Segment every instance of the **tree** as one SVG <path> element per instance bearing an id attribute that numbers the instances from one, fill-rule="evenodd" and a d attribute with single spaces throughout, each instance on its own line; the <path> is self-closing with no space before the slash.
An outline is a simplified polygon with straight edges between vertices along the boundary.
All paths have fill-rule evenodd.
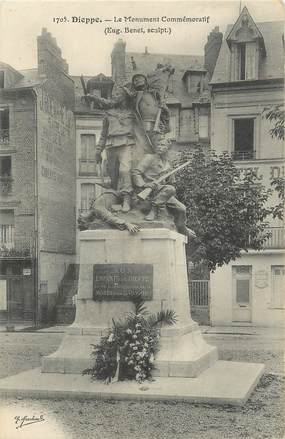
<path id="1" fill-rule="evenodd" d="M 269 108 L 265 108 L 263 111 L 263 116 L 269 121 L 273 123 L 274 123 L 274 127 L 269 131 L 272 137 L 280 140 L 284 140 L 284 118 L 285 114 L 283 105 L 274 105 L 276 106 L 272 106 Z"/>
<path id="2" fill-rule="evenodd" d="M 275 207 L 267 207 L 267 203 L 272 193 L 272 189 L 267 189 L 261 184 L 260 180 L 252 169 L 243 172 L 235 166 L 229 155 L 225 153 L 218 155 L 214 152 L 206 154 L 199 150 L 193 154 L 191 163 L 179 172 L 176 178 L 177 197 L 187 206 L 187 225 L 196 232 L 197 237 L 192 240 L 187 250 L 190 258 L 194 264 L 206 263 L 211 271 L 239 257 L 242 250 L 254 249 L 259 250 L 270 234 L 266 229 L 270 215 L 281 218 L 282 210 Z M 189 159 L 189 153 L 184 152 L 181 157 L 181 163 Z"/>
<path id="3" fill-rule="evenodd" d="M 283 104 L 279 104 L 281 105 L 277 105 L 265 108 L 263 111 L 263 117 L 264 117 L 271 122 L 274 123 L 274 127 L 269 130 L 271 137 L 280 140 L 284 140 L 284 121 L 285 113 Z M 285 182 L 284 177 L 277 177 L 271 180 L 271 186 L 277 191 L 280 201 L 280 202 L 276 207 L 277 212 L 284 207 L 284 190 Z"/>

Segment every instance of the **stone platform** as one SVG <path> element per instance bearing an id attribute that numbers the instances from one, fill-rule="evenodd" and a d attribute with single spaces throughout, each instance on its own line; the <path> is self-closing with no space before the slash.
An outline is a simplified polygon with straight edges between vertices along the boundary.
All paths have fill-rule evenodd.
<path id="1" fill-rule="evenodd" d="M 118 382 L 109 385 L 96 381 L 91 381 L 90 376 L 82 376 L 78 374 L 60 374 L 56 373 L 50 374 L 42 373 L 39 368 L 23 372 L 17 375 L 8 377 L 0 380 L 0 396 L 5 397 L 63 398 L 84 399 L 140 400 L 183 401 L 191 403 L 226 404 L 239 406 L 244 404 L 255 387 L 264 371 L 264 365 L 252 363 L 217 361 L 214 365 L 203 372 L 196 378 L 158 377 L 152 382 L 146 382 L 139 384 L 133 381 Z"/>

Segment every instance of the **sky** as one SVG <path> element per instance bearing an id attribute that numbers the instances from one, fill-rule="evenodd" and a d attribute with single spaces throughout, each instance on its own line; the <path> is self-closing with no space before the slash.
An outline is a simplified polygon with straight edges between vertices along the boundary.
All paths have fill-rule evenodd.
<path id="1" fill-rule="evenodd" d="M 227 25 L 235 22 L 239 14 L 240 7 L 246 6 L 253 18 L 257 22 L 284 20 L 284 7 L 281 0 L 255 0 L 241 1 L 231 0 L 221 1 L 217 0 L 169 1 L 109 1 L 101 0 L 54 1 L 0 1 L 0 61 L 7 63 L 19 70 L 37 67 L 37 52 L 36 39 L 44 26 L 55 37 L 64 57 L 68 61 L 70 74 L 75 75 L 83 74 L 87 76 L 95 75 L 101 72 L 110 76 L 110 55 L 114 44 L 118 38 L 123 38 L 127 45 L 127 51 L 138 52 L 144 52 L 146 45 L 150 53 L 182 54 L 203 55 L 203 48 L 209 33 L 215 26 L 219 26 L 220 31 L 224 33 Z M 105 21 L 124 16 L 141 17 L 202 17 L 209 17 L 208 21 L 185 23 L 132 23 Z M 156 29 L 171 28 L 171 34 L 147 33 L 147 28 Z M 88 24 L 78 21 L 78 17 L 83 18 L 97 18 L 103 22 Z M 146 33 L 124 33 L 126 27 L 131 28 L 144 28 Z M 112 31 L 116 29 L 124 32 L 118 35 Z M 106 34 L 105 29 L 111 27 L 111 32 Z M 76 17 L 77 23 L 72 22 L 72 17 Z M 63 21 L 57 23 L 57 18 Z"/>

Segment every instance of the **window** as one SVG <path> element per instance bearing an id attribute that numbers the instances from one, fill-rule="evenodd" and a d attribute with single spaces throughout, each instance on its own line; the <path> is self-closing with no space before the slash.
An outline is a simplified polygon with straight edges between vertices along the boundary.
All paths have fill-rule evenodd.
<path id="1" fill-rule="evenodd" d="M 1 157 L 0 158 L 0 194 L 4 195 L 8 195 L 11 193 L 12 189 L 12 185 L 11 166 L 11 157 L 9 156 L 3 156 Z"/>
<path id="2" fill-rule="evenodd" d="M 239 44 L 239 79 L 244 81 L 245 77 L 246 57 L 246 47 L 245 43 L 241 43 L 243 44 Z"/>
<path id="3" fill-rule="evenodd" d="M 256 41 L 249 41 L 251 42 L 233 44 L 231 51 L 231 70 L 232 80 L 245 80 L 258 79 L 258 49 Z"/>
<path id="4" fill-rule="evenodd" d="M 9 109 L 7 108 L 0 108 L 0 143 L 8 143 L 9 139 Z M 1 77 L 0 79 L 1 81 Z"/>
<path id="5" fill-rule="evenodd" d="M 83 134 L 80 136 L 81 140 L 81 148 L 79 164 L 79 173 L 82 175 L 96 175 L 95 149 L 96 143 L 96 138 L 95 134 Z"/>
<path id="6" fill-rule="evenodd" d="M 204 139 L 208 139 L 209 135 L 208 133 L 209 127 L 209 120 L 208 115 L 199 115 L 199 138 Z"/>
<path id="7" fill-rule="evenodd" d="M 1 278 L 0 283 L 0 311 L 7 311 L 7 280 L 2 280 Z"/>
<path id="8" fill-rule="evenodd" d="M 12 210 L 1 210 L 0 213 L 0 246 L 3 247 L 10 249 L 14 247 L 14 236 L 15 232 L 14 217 L 14 211 Z"/>
<path id="9" fill-rule="evenodd" d="M 234 122 L 234 159 L 239 160 L 244 160 L 251 159 L 255 158 L 254 143 L 254 118 L 245 119 L 247 118 L 243 118 L 241 119 L 235 119 Z"/>
<path id="10" fill-rule="evenodd" d="M 271 267 L 272 277 L 272 287 L 271 292 L 272 296 L 271 299 L 271 303 L 272 307 L 277 308 L 285 308 L 285 266 L 281 265 L 279 266 L 273 266 Z"/>
<path id="11" fill-rule="evenodd" d="M 0 71 L 0 89 L 3 89 L 4 87 L 4 71 Z"/>
<path id="12" fill-rule="evenodd" d="M 201 89 L 201 85 L 202 77 L 200 72 L 196 73 L 197 72 L 189 72 L 187 76 L 187 92 L 190 94 L 195 94 L 200 93 Z"/>
<path id="13" fill-rule="evenodd" d="M 81 137 L 81 159 L 92 159 L 92 161 L 95 157 L 95 152 L 96 138 L 94 134 L 82 134 Z"/>
<path id="14" fill-rule="evenodd" d="M 95 196 L 95 184 L 89 183 L 84 183 L 82 184 L 81 185 L 81 210 L 85 211 L 89 209 L 90 208 L 90 204 L 92 200 Z"/>
<path id="15" fill-rule="evenodd" d="M 0 157 L 0 177 L 6 177 L 11 176 L 11 157 L 9 156 L 2 156 L 4 157 Z"/>
<path id="16" fill-rule="evenodd" d="M 175 139 L 176 137 L 176 115 L 171 115 L 170 118 L 170 129 L 171 131 L 167 134 L 167 138 L 170 139 Z"/>

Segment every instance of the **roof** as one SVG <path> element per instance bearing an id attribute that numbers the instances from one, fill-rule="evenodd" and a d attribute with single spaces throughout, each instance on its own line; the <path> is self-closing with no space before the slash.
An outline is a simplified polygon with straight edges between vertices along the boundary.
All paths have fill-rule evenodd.
<path id="1" fill-rule="evenodd" d="M 75 92 L 75 111 L 84 112 L 88 111 L 88 107 L 81 99 L 83 95 L 84 97 L 84 93 L 81 81 L 81 76 L 73 76 L 72 74 L 71 78 L 72 78 L 74 82 Z M 88 80 L 94 77 L 95 76 L 84 76 L 84 81 L 86 85 Z"/>
<path id="2" fill-rule="evenodd" d="M 167 100 L 167 104 L 181 104 L 183 108 L 192 106 L 193 99 L 198 100 L 199 94 L 197 91 L 197 96 L 188 94 L 186 91 L 185 85 L 182 79 L 186 71 L 192 70 L 204 72 L 204 56 L 198 55 L 186 55 L 145 53 L 127 52 L 126 55 L 126 78 L 129 82 L 134 74 L 139 73 L 147 74 L 155 70 L 158 64 L 171 64 L 175 69 L 174 75 L 172 75 L 169 86 L 170 91 L 168 94 L 169 96 Z M 135 61 L 136 69 L 132 68 Z"/>
<path id="3" fill-rule="evenodd" d="M 284 78 L 284 52 L 282 38 L 284 30 L 284 25 L 283 21 L 276 21 L 274 22 L 261 22 L 256 24 L 263 37 L 266 51 L 266 56 L 261 58 L 261 62 L 259 75 L 259 79 L 265 79 Z M 226 32 L 217 61 L 211 82 L 210 84 L 230 82 L 230 50 L 226 41 L 227 37 L 234 25 L 228 25 Z"/>
<path id="4" fill-rule="evenodd" d="M 28 69 L 26 70 L 20 70 L 20 72 L 23 76 L 23 78 L 14 85 L 14 88 L 31 87 L 36 86 L 41 84 L 46 80 L 46 76 L 44 75 L 39 75 L 37 69 Z"/>
<path id="5" fill-rule="evenodd" d="M 82 98 L 84 95 L 84 93 L 81 81 L 81 76 L 75 76 L 71 75 L 72 80 L 74 81 L 75 95 L 75 112 L 78 113 L 90 113 L 90 107 L 86 104 Z M 89 80 L 95 77 L 93 76 L 83 76 L 85 84 L 87 84 L 88 80 Z M 93 114 L 102 113 L 102 111 L 98 109 L 97 111 L 96 109 L 91 111 Z M 109 78 L 111 77 L 107 77 L 105 78 Z"/>

